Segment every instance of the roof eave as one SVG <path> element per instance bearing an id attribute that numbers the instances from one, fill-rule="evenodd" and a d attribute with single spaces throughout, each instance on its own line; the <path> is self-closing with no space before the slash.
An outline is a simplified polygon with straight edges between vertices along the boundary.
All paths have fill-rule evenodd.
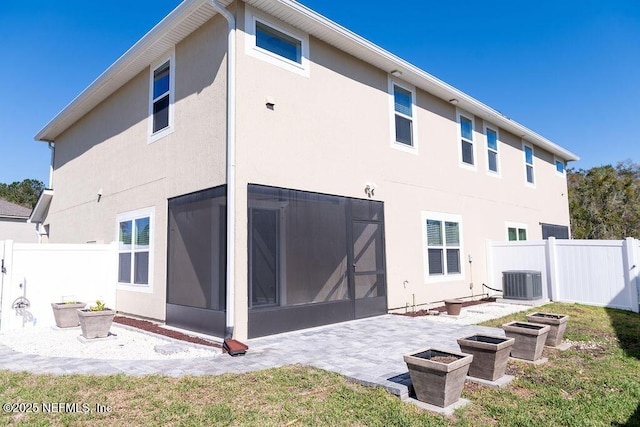
<path id="1" fill-rule="evenodd" d="M 36 204 L 28 218 L 28 222 L 36 223 L 40 223 L 44 221 L 54 193 L 53 189 L 44 189 L 41 193 Z"/>
<path id="2" fill-rule="evenodd" d="M 56 137 L 125 83 L 149 65 L 154 58 L 164 53 L 168 48 L 163 41 L 171 38 L 171 32 L 193 15 L 197 10 L 204 6 L 208 14 L 206 20 L 215 14 L 215 10 L 204 0 L 185 0 L 138 41 L 67 105 L 33 137 L 36 141 L 53 142 Z M 104 90 L 104 96 L 99 94 Z M 229 0 L 222 2 L 228 4 Z"/>
<path id="3" fill-rule="evenodd" d="M 479 101 L 417 67 L 319 14 L 311 9 L 292 0 L 244 0 L 249 4 L 258 8 L 263 9 L 270 13 L 281 12 L 279 18 L 283 19 L 291 12 L 301 15 L 306 21 L 308 28 L 300 28 L 311 33 L 311 27 L 316 26 L 327 28 L 336 33 L 342 38 L 344 45 L 340 46 L 328 37 L 321 37 L 318 30 L 314 36 L 349 53 L 361 50 L 372 54 L 377 57 L 375 61 L 365 59 L 366 53 L 359 58 L 388 72 L 395 70 L 402 72 L 401 78 L 430 93 L 446 101 L 457 98 L 459 107 L 463 108 L 476 115 L 550 152 L 567 161 L 576 161 L 580 158 L 575 154 L 563 148 Z M 274 7 L 274 1 L 283 8 Z"/>

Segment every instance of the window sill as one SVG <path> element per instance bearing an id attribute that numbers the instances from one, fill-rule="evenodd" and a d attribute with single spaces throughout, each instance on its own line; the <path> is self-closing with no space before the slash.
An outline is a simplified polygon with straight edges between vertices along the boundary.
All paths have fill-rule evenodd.
<path id="1" fill-rule="evenodd" d="M 173 133 L 175 129 L 171 126 L 170 126 L 148 136 L 148 140 L 147 143 L 150 144 L 155 142 Z"/>
<path id="2" fill-rule="evenodd" d="M 445 282 L 464 281 L 465 277 L 463 273 L 458 274 L 438 275 L 432 275 L 425 277 L 425 284 L 429 285 L 430 284 L 435 284 Z"/>
<path id="3" fill-rule="evenodd" d="M 116 288 L 118 290 L 145 293 L 153 293 L 153 289 L 151 285 L 139 285 L 123 283 L 118 282 Z"/>

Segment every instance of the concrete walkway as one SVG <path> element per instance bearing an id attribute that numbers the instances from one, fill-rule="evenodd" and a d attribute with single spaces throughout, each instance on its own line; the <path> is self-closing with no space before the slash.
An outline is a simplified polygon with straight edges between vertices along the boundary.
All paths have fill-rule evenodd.
<path id="1" fill-rule="evenodd" d="M 364 384 L 383 386 L 392 393 L 404 399 L 408 396 L 407 371 L 402 355 L 429 346 L 445 349 L 460 350 L 455 339 L 477 333 L 504 336 L 502 329 L 444 322 L 430 316 L 414 318 L 394 315 L 375 317 L 249 340 L 250 351 L 244 356 L 232 357 L 221 355 L 214 357 L 172 360 L 107 360 L 41 356 L 16 352 L 0 344 L 0 369 L 38 373 L 67 374 L 94 374 L 101 375 L 122 373 L 130 375 L 158 374 L 178 377 L 186 375 L 215 375 L 225 373 L 242 373 L 293 364 L 302 364 L 338 373 Z M 506 312 L 514 312 L 511 306 Z M 498 312 L 495 317 L 506 314 Z M 465 316 L 464 308 L 461 319 Z"/>

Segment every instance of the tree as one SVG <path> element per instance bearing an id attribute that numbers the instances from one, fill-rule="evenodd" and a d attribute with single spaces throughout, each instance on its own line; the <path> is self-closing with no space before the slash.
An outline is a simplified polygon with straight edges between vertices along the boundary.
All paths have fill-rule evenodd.
<path id="1" fill-rule="evenodd" d="M 592 168 L 588 170 L 568 170 L 568 191 L 571 220 L 572 236 L 579 239 L 623 239 L 627 237 L 640 238 L 640 166 L 628 160 L 617 164 L 615 168 L 610 165 Z"/>
<path id="2" fill-rule="evenodd" d="M 30 208 L 34 207 L 45 185 L 41 181 L 32 179 L 26 179 L 20 182 L 14 182 L 10 184 L 0 183 L 0 197 L 10 202 L 25 206 Z"/>

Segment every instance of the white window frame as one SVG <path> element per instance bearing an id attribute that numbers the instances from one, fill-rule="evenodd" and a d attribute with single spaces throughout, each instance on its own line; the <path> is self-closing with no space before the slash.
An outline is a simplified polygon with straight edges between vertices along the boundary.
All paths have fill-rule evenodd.
<path id="1" fill-rule="evenodd" d="M 405 83 L 389 77 L 388 82 L 389 111 L 390 129 L 390 146 L 395 149 L 405 152 L 417 155 L 418 153 L 418 136 L 417 113 L 418 111 L 416 103 L 416 90 L 414 86 Z M 396 141 L 395 117 L 397 114 L 412 121 L 412 145 L 410 146 Z M 394 86 L 396 86 L 410 92 L 412 100 L 411 105 L 411 110 L 412 116 L 410 117 L 395 111 Z"/>
<path id="2" fill-rule="evenodd" d="M 456 281 L 460 281 L 465 279 L 464 247 L 463 231 L 463 223 L 461 215 L 436 212 L 423 211 L 421 214 L 421 227 L 423 239 L 423 255 L 424 277 L 425 284 Z M 428 252 L 429 248 L 427 238 L 427 220 L 434 220 L 443 222 L 454 222 L 458 224 L 459 236 L 459 245 L 454 248 L 459 248 L 460 264 L 460 273 L 456 273 L 448 274 L 446 270 L 446 241 L 443 233 L 443 267 L 444 273 L 440 275 L 429 275 L 429 267 Z M 431 246 L 432 250 L 439 248 Z"/>
<path id="3" fill-rule="evenodd" d="M 149 97 L 148 126 L 148 144 L 152 143 L 174 132 L 174 111 L 175 89 L 175 49 L 173 48 L 168 52 L 162 56 L 150 66 L 149 85 Z M 169 103 L 168 126 L 153 133 L 153 111 L 154 99 L 153 95 L 154 79 L 154 72 L 160 67 L 169 61 Z"/>
<path id="4" fill-rule="evenodd" d="M 309 44 L 309 38 L 308 34 L 285 24 L 276 24 L 271 20 L 251 6 L 246 5 L 245 16 L 245 54 L 300 75 L 306 77 L 310 77 Z M 259 22 L 301 42 L 301 63 L 297 63 L 256 45 L 256 22 Z"/>
<path id="5" fill-rule="evenodd" d="M 500 151 L 500 138 L 499 129 L 491 125 L 484 123 L 485 144 L 487 165 L 487 174 L 490 176 L 500 178 L 501 176 Z M 493 131 L 496 135 L 496 148 L 495 150 L 489 147 L 488 142 L 488 131 Z M 489 152 L 494 152 L 496 155 L 496 163 L 497 171 L 492 171 L 490 168 L 489 156 Z"/>
<path id="6" fill-rule="evenodd" d="M 563 160 L 555 156 L 554 157 L 554 167 L 555 171 L 558 176 L 565 177 L 566 175 L 566 162 Z M 561 172 L 560 173 L 557 169 L 557 163 L 561 162 L 563 166 L 563 171 Z"/>
<path id="7" fill-rule="evenodd" d="M 475 135 L 475 117 L 459 109 L 456 109 L 457 133 L 457 140 L 458 152 L 459 166 L 468 170 L 477 171 L 478 158 L 477 157 L 475 140 L 477 139 Z M 472 148 L 473 164 L 470 164 L 463 161 L 463 156 L 462 143 L 463 141 L 471 143 Z M 461 116 L 471 121 L 472 140 L 462 137 L 461 120 Z"/>
<path id="8" fill-rule="evenodd" d="M 524 177 L 525 185 L 532 188 L 535 188 L 536 184 L 535 160 L 535 151 L 533 145 L 523 141 L 522 144 L 523 161 L 524 169 Z M 527 163 L 526 154 L 526 148 L 530 148 L 532 153 L 532 161 L 530 165 Z M 527 180 L 527 167 L 531 165 L 532 171 L 532 175 L 533 181 L 532 183 Z"/>
<path id="9" fill-rule="evenodd" d="M 154 252 L 155 238 L 155 207 L 149 207 L 131 211 L 120 213 L 116 215 L 116 222 L 115 241 L 118 246 L 117 252 L 118 256 L 116 260 L 116 273 L 117 289 L 147 293 L 153 293 Z M 117 272 L 119 267 L 119 256 L 120 252 L 119 245 L 119 240 L 120 222 L 131 221 L 136 222 L 134 220 L 149 217 L 149 243 L 148 284 L 139 284 L 118 282 Z M 131 266 L 132 270 L 131 275 L 131 279 L 133 282 L 134 274 L 134 270 L 135 266 L 132 259 Z M 133 247 L 131 252 L 136 253 Z"/>
<path id="10" fill-rule="evenodd" d="M 510 242 L 509 237 L 509 228 L 515 228 L 516 230 L 516 235 L 517 239 L 514 241 L 523 241 L 530 240 L 529 237 L 528 225 L 524 223 L 512 222 L 505 222 L 505 240 Z M 519 231 L 520 230 L 525 230 L 526 234 L 526 239 L 524 240 L 520 240 Z"/>

